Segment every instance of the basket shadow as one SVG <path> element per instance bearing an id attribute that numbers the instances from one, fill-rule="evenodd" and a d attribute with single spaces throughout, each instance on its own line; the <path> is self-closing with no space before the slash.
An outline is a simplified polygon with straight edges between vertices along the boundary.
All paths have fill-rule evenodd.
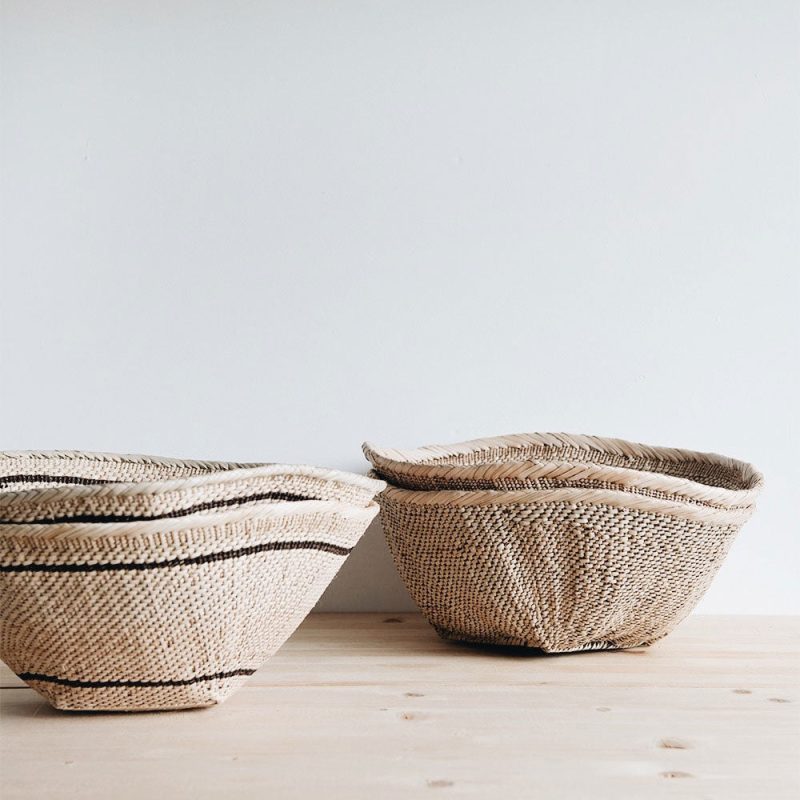
<path id="1" fill-rule="evenodd" d="M 622 652 L 622 649 L 586 650 L 553 653 L 537 648 L 514 645 L 500 645 L 455 641 L 445 641 L 446 646 L 458 649 L 460 652 L 480 656 L 503 657 L 513 659 L 540 659 L 544 660 L 593 655 L 600 653 L 607 653 Z"/>
<path id="2" fill-rule="evenodd" d="M 382 623 L 392 623 L 392 635 L 386 635 L 381 638 L 380 647 L 383 654 L 399 657 L 414 655 L 430 655 L 434 653 L 447 657 L 448 653 L 454 656 L 466 656 L 478 658 L 535 659 L 546 660 L 590 655 L 601 653 L 620 653 L 644 655 L 649 648 L 642 646 L 634 648 L 600 648 L 554 653 L 538 648 L 521 645 L 506 645 L 472 642 L 440 636 L 432 625 L 421 623 L 416 615 L 404 614 L 400 613 L 383 619 Z"/>

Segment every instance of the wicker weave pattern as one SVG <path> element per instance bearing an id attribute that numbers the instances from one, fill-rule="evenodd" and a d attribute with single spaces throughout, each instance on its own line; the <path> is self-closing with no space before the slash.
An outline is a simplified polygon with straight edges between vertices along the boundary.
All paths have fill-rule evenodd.
<path id="1" fill-rule="evenodd" d="M 378 510 L 375 503 L 352 504 L 334 500 L 303 500 L 292 502 L 267 501 L 191 514 L 176 519 L 102 523 L 0 524 L 0 657 L 58 709 L 131 710 L 180 708 L 210 705 L 224 700 L 284 642 L 317 600 Z M 321 470 L 298 468 L 296 477 L 307 489 L 309 470 L 316 490 L 325 489 Z M 380 490 L 383 484 L 352 475 L 353 484 L 361 492 Z M 102 510 L 117 509 L 120 494 L 102 498 Z M 345 473 L 330 473 L 330 483 L 348 485 L 351 479 Z M 182 507 L 181 490 L 172 485 L 168 494 Z M 72 488 L 65 486 L 44 493 L 60 492 L 65 503 Z M 199 487 L 187 486 L 193 503 Z M 290 468 L 280 467 L 282 477 L 292 477 Z M 141 507 L 152 511 L 151 497 Z M 86 461 L 76 454 L 80 469 Z M 129 485 L 134 497 L 139 486 Z M 219 488 L 212 482 L 212 498 Z"/>
<path id="2" fill-rule="evenodd" d="M 430 491 L 391 485 L 379 496 L 384 531 L 399 572 L 421 610 L 443 638 L 473 642 L 534 647 L 553 653 L 647 645 L 670 632 L 694 607 L 716 574 L 737 532 L 751 514 L 763 479 L 751 466 L 718 456 L 560 434 L 528 434 L 521 438 L 537 443 L 539 455 L 561 459 L 547 462 L 517 461 L 519 449 L 505 462 L 507 438 L 411 451 L 379 451 L 365 444 L 365 451 L 384 477 L 400 479 Z M 650 472 L 667 462 L 669 474 Z M 455 469 L 444 462 L 448 457 L 459 462 Z M 686 474 L 703 477 L 703 483 L 685 478 Z M 495 457 L 498 462 L 477 463 Z"/>

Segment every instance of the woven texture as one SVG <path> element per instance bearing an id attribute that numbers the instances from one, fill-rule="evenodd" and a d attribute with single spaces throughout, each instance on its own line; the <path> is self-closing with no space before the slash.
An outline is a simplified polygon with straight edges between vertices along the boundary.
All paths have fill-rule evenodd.
<path id="1" fill-rule="evenodd" d="M 225 699 L 280 647 L 313 606 L 378 510 L 371 498 L 384 484 L 359 476 L 307 467 L 238 465 L 73 453 L 41 454 L 0 454 L 0 482 L 7 486 L 0 498 L 0 657 L 33 688 L 58 708 L 92 710 L 172 709 L 211 705 Z M 90 480 L 88 484 L 71 482 L 78 478 Z"/>
<path id="2" fill-rule="evenodd" d="M 752 466 L 714 455 L 662 449 L 594 437 L 573 437 L 563 434 L 529 434 L 414 451 L 380 451 L 366 444 L 364 450 L 379 460 L 388 452 L 410 482 L 430 480 L 437 490 L 425 491 L 391 485 L 378 496 L 384 531 L 398 570 L 420 609 L 443 638 L 482 643 L 528 646 L 553 653 L 644 646 L 666 635 L 692 610 L 713 579 L 741 525 L 749 518 L 763 478 Z M 515 488 L 473 488 L 471 481 L 488 478 L 459 472 L 448 484 L 446 474 L 427 475 L 403 470 L 423 453 L 447 470 L 446 455 L 468 469 L 490 466 Z M 519 460 L 520 452 L 505 449 L 509 439 L 560 441 L 560 446 L 539 455 L 560 460 L 535 463 Z M 668 472 L 649 472 L 666 463 Z M 627 466 L 619 467 L 613 451 Z M 403 465 L 403 452 L 413 454 Z"/>

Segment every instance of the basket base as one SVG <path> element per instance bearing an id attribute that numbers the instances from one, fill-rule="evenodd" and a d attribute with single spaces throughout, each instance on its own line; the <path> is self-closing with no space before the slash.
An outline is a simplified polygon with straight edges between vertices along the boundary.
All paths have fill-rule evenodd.
<path id="1" fill-rule="evenodd" d="M 591 641 L 576 647 L 551 647 L 536 641 L 513 637 L 498 636 L 488 637 L 478 637 L 447 629 L 433 624 L 436 633 L 444 640 L 470 645 L 492 647 L 505 647 L 523 649 L 529 651 L 537 651 L 543 654 L 563 654 L 598 651 L 603 650 L 622 650 L 650 646 L 653 642 L 651 641 L 621 645 L 612 641 Z"/>
<path id="2" fill-rule="evenodd" d="M 147 712 L 196 709 L 210 707 L 223 702 L 246 681 L 246 676 L 234 679 L 214 680 L 192 685 L 174 686 L 167 685 L 142 687 L 120 686 L 66 686 L 34 679 L 26 679 L 26 683 L 46 700 L 53 707 L 59 710 L 86 712 Z"/>

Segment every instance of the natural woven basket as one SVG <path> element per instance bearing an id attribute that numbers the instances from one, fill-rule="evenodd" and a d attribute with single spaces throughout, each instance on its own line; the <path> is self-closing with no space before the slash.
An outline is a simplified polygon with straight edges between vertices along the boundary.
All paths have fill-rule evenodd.
<path id="1" fill-rule="evenodd" d="M 17 674 L 57 708 L 89 710 L 172 709 L 211 705 L 225 699 L 280 647 L 313 606 L 378 510 L 371 498 L 385 484 L 364 477 L 310 467 L 263 466 L 65 452 L 59 453 L 0 453 L 0 655 Z"/>
<path id="2" fill-rule="evenodd" d="M 517 489 L 459 489 L 423 491 L 390 486 L 378 497 L 384 530 L 398 570 L 422 612 L 444 638 L 483 643 L 526 646 L 556 652 L 644 646 L 666 635 L 693 609 L 716 573 L 741 525 L 749 518 L 763 478 L 752 466 L 720 456 L 650 447 L 614 440 L 556 434 L 534 434 L 411 451 L 380 451 L 364 446 L 372 458 L 415 459 L 446 468 L 448 458 L 469 469 L 498 459 L 504 480 L 519 474 L 532 485 Z M 550 462 L 529 467 L 525 461 L 502 464 L 509 439 L 553 448 L 534 455 L 562 460 L 557 468 Z M 553 486 L 536 482 L 539 478 L 559 481 Z M 466 481 L 485 477 L 476 472 Z M 528 452 L 513 454 L 524 459 Z"/>

